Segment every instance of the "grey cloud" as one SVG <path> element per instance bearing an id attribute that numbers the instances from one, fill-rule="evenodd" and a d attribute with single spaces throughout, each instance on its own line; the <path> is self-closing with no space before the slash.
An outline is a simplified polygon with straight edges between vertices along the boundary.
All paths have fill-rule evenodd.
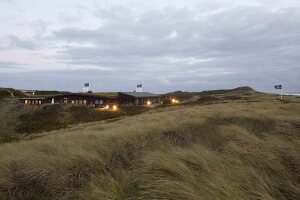
<path id="1" fill-rule="evenodd" d="M 73 89 L 80 88 L 82 81 L 90 80 L 95 84 L 95 89 L 104 90 L 128 90 L 137 83 L 142 82 L 152 91 L 183 90 L 200 90 L 226 88 L 248 85 L 266 91 L 271 90 L 273 84 L 283 83 L 295 91 L 299 86 L 300 74 L 299 64 L 300 60 L 300 21 L 299 6 L 271 8 L 264 4 L 242 5 L 234 6 L 217 1 L 212 3 L 205 2 L 198 6 L 188 7 L 168 7 L 143 11 L 127 6 L 116 6 L 105 8 L 96 8 L 94 12 L 90 7 L 88 13 L 96 17 L 94 25 L 87 28 L 80 27 L 77 23 L 85 21 L 84 16 L 81 20 L 79 11 L 76 16 L 70 15 L 71 24 L 67 19 L 62 23 L 64 27 L 52 31 L 52 36 L 43 39 L 53 46 L 61 46 L 68 43 L 68 47 L 60 48 L 51 59 L 73 66 L 82 66 L 80 70 L 74 70 L 65 75 L 73 80 Z M 12 39 L 12 46 L 27 49 L 35 49 L 37 44 L 29 40 L 23 40 L 17 37 Z M 64 85 L 60 79 L 61 71 L 52 71 L 47 75 L 43 72 L 36 72 L 46 80 L 38 80 L 46 83 L 52 79 L 56 82 Z M 84 7 L 82 13 L 87 14 L 87 11 Z M 24 77 L 30 76 L 26 73 Z"/>
<path id="2" fill-rule="evenodd" d="M 73 11 L 75 11 L 71 14 L 63 12 L 59 12 L 57 18 L 62 22 L 67 25 L 73 24 L 77 24 L 85 19 L 86 16 L 89 15 L 90 9 L 85 6 L 81 5 L 76 5 L 73 7 Z"/>
<path id="3" fill-rule="evenodd" d="M 5 61 L 7 62 L 1 61 L 0 62 L 0 70 L 3 69 L 8 69 L 19 68 L 20 66 L 20 64 L 15 62 Z"/>
<path id="4" fill-rule="evenodd" d="M 95 39 L 100 37 L 98 31 L 96 30 L 85 30 L 77 28 L 71 27 L 67 28 L 65 28 L 61 30 L 57 31 L 53 31 L 53 34 L 56 38 L 57 39 L 75 41 L 80 41 L 78 42 L 84 41 L 95 40 Z"/>
<path id="5" fill-rule="evenodd" d="M 115 22 L 115 20 L 122 21 L 126 21 L 134 19 L 134 12 L 130 9 L 128 7 L 122 6 L 113 6 L 108 9 L 102 8 L 98 8 L 94 13 L 94 15 L 102 20 L 106 20 L 106 22 Z"/>
<path id="6" fill-rule="evenodd" d="M 124 73 L 142 80 L 146 80 L 148 76 L 157 76 L 165 83 L 170 82 L 178 82 L 186 86 L 190 85 L 185 83 L 193 83 L 207 81 L 211 84 L 208 88 L 216 83 L 223 85 L 233 85 L 231 81 L 236 81 L 236 86 L 243 83 L 256 85 L 262 88 L 265 80 L 260 76 L 267 77 L 272 74 L 271 85 L 281 81 L 280 74 L 290 75 L 291 86 L 296 87 L 294 80 L 299 78 L 300 70 L 298 64 L 300 60 L 299 54 L 300 50 L 300 21 L 296 19 L 299 15 L 296 8 L 274 11 L 268 10 L 263 7 L 247 7 L 242 6 L 214 13 L 199 19 L 197 10 L 185 9 L 176 9 L 154 10 L 146 13 L 133 15 L 130 10 L 122 8 L 113 8 L 110 15 L 102 10 L 100 12 L 111 20 L 103 25 L 92 29 L 67 28 L 53 32 L 57 40 L 68 40 L 79 43 L 90 42 L 93 46 L 83 47 L 72 47 L 61 52 L 61 59 L 68 59 L 72 63 L 98 65 L 121 69 Z M 170 62 L 169 58 L 175 58 L 175 60 L 206 59 L 212 61 L 191 63 L 177 62 Z M 216 77 L 224 80 L 225 82 L 215 81 Z M 130 16 L 120 20 L 127 12 Z M 176 31 L 175 37 L 169 37 Z"/>
<path id="7" fill-rule="evenodd" d="M 39 19 L 38 20 L 26 22 L 27 24 L 28 25 L 35 30 L 35 38 L 40 38 L 46 33 L 48 28 L 51 24 L 51 22 L 50 21 L 46 21 Z"/>
<path id="8" fill-rule="evenodd" d="M 78 53 L 83 57 L 93 59 L 94 56 L 140 56 L 142 57 L 173 56 L 183 57 L 188 56 L 224 57 L 231 56 L 270 54 L 279 52 L 284 53 L 286 48 L 296 48 L 300 44 L 299 29 L 300 22 L 293 17 L 289 17 L 290 13 L 297 15 L 296 9 L 291 9 L 278 12 L 274 12 L 266 11 L 262 8 L 250 7 L 242 7 L 232 10 L 223 12 L 213 15 L 201 20 L 193 20 L 198 11 L 192 10 L 169 10 L 164 12 L 158 11 L 154 11 L 140 15 L 126 22 L 117 20 L 113 23 L 109 23 L 95 29 L 86 30 L 88 29 L 68 28 L 53 32 L 55 36 L 59 39 L 69 40 L 77 42 L 85 42 L 89 41 L 93 42 L 94 46 L 81 48 L 77 47 L 65 53 L 72 57 L 73 53 L 78 59 Z M 174 38 L 167 37 L 175 30 L 178 36 Z"/>
<path id="9" fill-rule="evenodd" d="M 10 49 L 19 48 L 23 49 L 32 50 L 36 48 L 37 47 L 36 43 L 32 40 L 24 40 L 19 38 L 19 37 L 15 35 L 11 35 L 7 37 L 6 38 L 7 42 L 7 46 L 6 47 L 2 47 L 2 49 Z"/>

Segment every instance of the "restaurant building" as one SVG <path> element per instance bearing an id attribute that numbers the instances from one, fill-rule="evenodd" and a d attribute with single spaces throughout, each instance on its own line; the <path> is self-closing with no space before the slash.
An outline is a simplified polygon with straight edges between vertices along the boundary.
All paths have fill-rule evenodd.
<path id="1" fill-rule="evenodd" d="M 147 92 L 120 92 L 113 95 L 101 95 L 90 93 L 70 93 L 52 96 L 38 97 L 28 97 L 19 99 L 21 103 L 32 105 L 49 104 L 71 104 L 84 105 L 92 107 L 103 107 L 107 105 L 145 105 L 160 104 L 160 95 L 155 94 Z"/>

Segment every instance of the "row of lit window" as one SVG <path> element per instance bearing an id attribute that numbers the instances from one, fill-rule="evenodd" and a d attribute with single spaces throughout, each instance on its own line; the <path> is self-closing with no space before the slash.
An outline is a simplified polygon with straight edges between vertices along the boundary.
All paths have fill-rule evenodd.
<path id="1" fill-rule="evenodd" d="M 71 100 L 72 104 L 79 104 L 79 105 L 83 104 L 87 104 L 87 100 L 72 100 L 72 102 Z"/>
<path id="2" fill-rule="evenodd" d="M 42 104 L 42 101 L 40 100 L 25 100 L 25 104 Z"/>

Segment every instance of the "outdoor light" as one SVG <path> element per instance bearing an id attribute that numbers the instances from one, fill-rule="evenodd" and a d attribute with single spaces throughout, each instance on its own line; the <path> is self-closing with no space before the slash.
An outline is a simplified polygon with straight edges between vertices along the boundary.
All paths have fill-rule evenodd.
<path id="1" fill-rule="evenodd" d="M 113 107 L 112 107 L 115 112 L 117 109 L 117 105 L 113 105 Z"/>
<path id="2" fill-rule="evenodd" d="M 151 101 L 147 101 L 147 105 L 150 106 L 151 105 Z"/>
<path id="3" fill-rule="evenodd" d="M 109 109 L 109 105 L 107 105 L 106 104 L 105 109 Z"/>
<path id="4" fill-rule="evenodd" d="M 171 98 L 171 102 L 175 104 L 175 103 L 179 103 L 179 100 L 177 100 L 173 98 L 172 100 Z"/>

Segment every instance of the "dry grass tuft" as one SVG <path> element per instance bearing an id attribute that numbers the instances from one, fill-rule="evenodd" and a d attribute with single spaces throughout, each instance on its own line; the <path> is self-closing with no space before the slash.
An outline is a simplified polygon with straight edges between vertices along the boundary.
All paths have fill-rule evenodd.
<path id="1" fill-rule="evenodd" d="M 209 199 L 297 199 L 300 195 L 300 180 L 299 176 L 300 160 L 300 141 L 299 137 L 300 108 L 299 103 L 285 103 L 277 102 L 273 104 L 261 102 L 235 103 L 194 106 L 180 106 L 158 109 L 136 116 L 121 119 L 117 121 L 104 123 L 97 122 L 75 126 L 70 129 L 54 131 L 38 139 L 16 143 L 0 144 L 0 199 L 97 199 L 184 199 L 188 200 Z"/>

